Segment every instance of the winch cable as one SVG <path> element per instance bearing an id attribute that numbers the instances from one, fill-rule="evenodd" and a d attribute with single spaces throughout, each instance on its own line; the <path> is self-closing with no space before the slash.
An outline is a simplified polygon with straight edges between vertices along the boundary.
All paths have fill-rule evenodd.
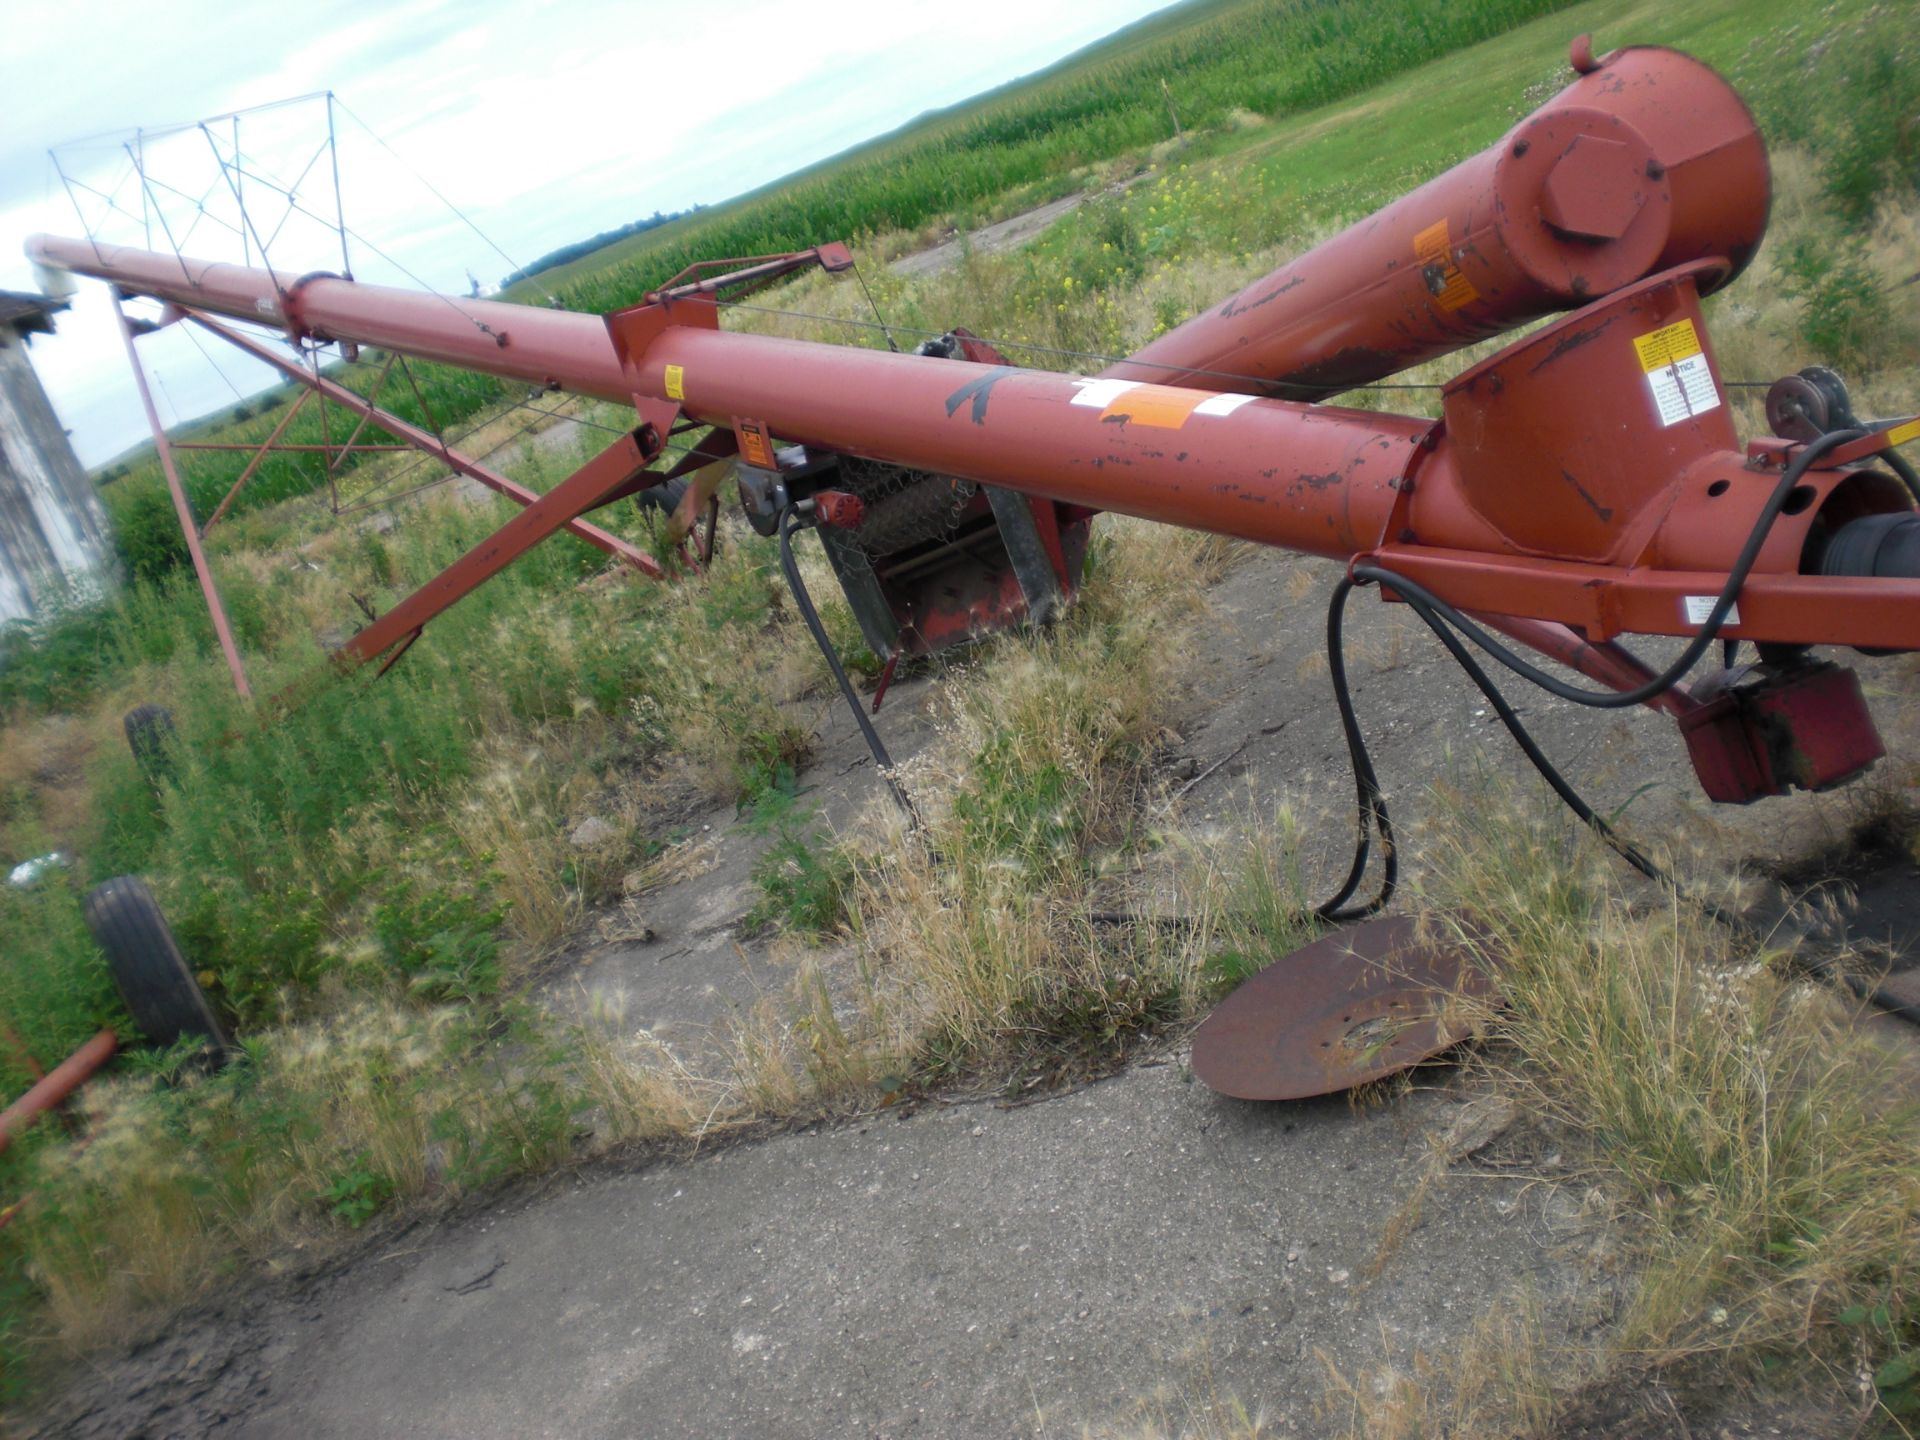
<path id="1" fill-rule="evenodd" d="M 826 662 L 890 793 L 914 830 L 923 833 L 927 830 L 909 796 L 899 782 L 890 755 L 859 700 L 804 584 L 790 540 L 798 518 L 799 505 L 812 502 L 790 502 L 780 513 L 778 529 L 782 569 L 804 623 Z"/>

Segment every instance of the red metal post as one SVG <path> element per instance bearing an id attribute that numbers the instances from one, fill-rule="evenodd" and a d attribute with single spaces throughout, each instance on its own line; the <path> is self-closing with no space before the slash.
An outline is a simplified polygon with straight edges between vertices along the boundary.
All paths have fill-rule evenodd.
<path id="1" fill-rule="evenodd" d="M 220 596 L 202 547 L 199 529 L 179 475 L 170 442 L 160 421 L 138 353 L 133 327 L 117 294 L 113 300 L 124 343 L 155 442 L 157 453 L 210 615 L 211 620 L 239 696 L 251 700 L 251 689 Z"/>
<path id="2" fill-rule="evenodd" d="M 66 1060 L 49 1072 L 24 1095 L 0 1113 L 0 1152 L 11 1143 L 12 1137 L 39 1115 L 63 1102 L 83 1083 L 104 1066 L 116 1051 L 118 1042 L 114 1031 L 103 1029 Z"/>

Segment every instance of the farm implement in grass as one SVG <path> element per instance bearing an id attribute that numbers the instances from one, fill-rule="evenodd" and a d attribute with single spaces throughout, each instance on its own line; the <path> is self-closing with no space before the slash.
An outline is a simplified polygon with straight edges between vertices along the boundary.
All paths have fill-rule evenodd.
<path id="1" fill-rule="evenodd" d="M 28 242 L 33 260 L 163 304 L 157 326 L 184 326 L 242 350 L 359 419 L 341 454 L 370 426 L 513 498 L 522 510 L 480 545 L 339 647 L 342 663 L 391 665 L 437 616 L 533 546 L 564 529 L 646 576 L 663 574 L 656 560 L 590 524 L 594 510 L 637 496 L 670 513 L 669 537 L 710 547 L 722 484 L 731 481 L 753 527 L 778 538 L 797 599 L 896 797 L 912 808 L 800 585 L 791 538 L 816 531 L 868 644 L 887 666 L 1020 623 L 1046 623 L 1073 599 L 1093 517 L 1107 510 L 1339 560 L 1347 568 L 1328 615 L 1331 680 L 1355 769 L 1360 821 L 1352 870 L 1319 917 L 1361 921 L 1386 905 L 1397 873 L 1390 821 L 1346 683 L 1340 634 L 1351 591 L 1371 587 L 1429 624 L 1557 792 L 1636 867 L 1656 872 L 1559 777 L 1476 657 L 1487 657 L 1568 702 L 1604 708 L 1647 705 L 1675 719 L 1705 794 L 1735 805 L 1848 782 L 1884 754 L 1856 676 L 1814 649 L 1920 650 L 1920 479 L 1895 448 L 1920 436 L 1920 418 L 1861 420 L 1832 372 L 1810 368 L 1768 389 L 1769 435 L 1740 439 L 1701 303 L 1739 278 L 1764 237 L 1771 197 L 1767 152 L 1749 110 L 1723 78 L 1680 52 L 1641 46 L 1597 57 L 1582 36 L 1567 87 L 1489 148 L 1093 376 L 1025 369 L 961 325 L 902 352 L 724 331 L 724 308 L 803 269 L 855 270 L 844 245 L 696 266 L 608 316 L 444 296 L 45 235 Z M 1195 1050 L 1203 1077 L 1238 1095 L 1315 1094 L 1409 1063 L 1451 1039 L 1430 1002 L 1461 966 L 1435 953 L 1396 967 L 1423 942 L 1400 927 L 1328 946 L 1279 983 L 1239 991 Z M 317 358 L 419 358 L 634 407 L 637 424 L 547 493 L 536 496 L 324 374 Z M 1325 403 L 1519 326 L 1557 316 L 1445 384 L 1438 421 Z M 246 683 L 166 436 L 148 399 L 156 446 L 238 686 Z M 1328 1041 L 1286 1029 L 1304 994 L 1331 999 Z M 1261 1046 L 1293 1056 L 1310 1043 L 1327 1053 L 1304 1068 L 1240 1063 Z M 1658 668 L 1622 643 L 1635 634 L 1682 642 Z M 145 327 L 121 314 L 130 357 Z M 1356 900 L 1377 858 L 1378 893 Z"/>

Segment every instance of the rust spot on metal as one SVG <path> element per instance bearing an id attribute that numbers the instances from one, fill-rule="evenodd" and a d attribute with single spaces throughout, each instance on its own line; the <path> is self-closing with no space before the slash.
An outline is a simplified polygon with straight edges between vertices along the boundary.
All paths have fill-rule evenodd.
<path id="1" fill-rule="evenodd" d="M 1305 275 L 1296 274 L 1283 284 L 1256 299 L 1241 303 L 1241 295 L 1228 300 L 1218 313 L 1221 318 L 1233 318 L 1263 306 L 1305 283 Z"/>
<path id="2" fill-rule="evenodd" d="M 1536 374 L 1564 356 L 1598 339 L 1613 324 L 1614 316 L 1609 316 L 1592 327 L 1570 331 L 1544 356 L 1532 366 L 1529 373 Z M 1583 283 L 1576 281 L 1576 285 Z"/>
<path id="3" fill-rule="evenodd" d="M 1561 466 L 1561 475 L 1565 480 L 1603 523 L 1610 522 L 1614 512 L 1611 507 L 1603 506 L 1591 495 L 1571 472 Z"/>

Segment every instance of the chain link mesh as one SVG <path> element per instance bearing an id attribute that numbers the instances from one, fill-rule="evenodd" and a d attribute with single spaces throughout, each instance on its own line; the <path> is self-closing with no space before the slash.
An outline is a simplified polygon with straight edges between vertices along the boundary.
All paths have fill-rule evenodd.
<path id="1" fill-rule="evenodd" d="M 948 537 L 958 528 L 961 518 L 980 488 L 975 482 L 924 471 L 905 469 L 849 456 L 841 463 L 841 485 L 865 501 L 866 517 L 851 538 L 870 559 L 896 554 L 924 542 Z"/>

